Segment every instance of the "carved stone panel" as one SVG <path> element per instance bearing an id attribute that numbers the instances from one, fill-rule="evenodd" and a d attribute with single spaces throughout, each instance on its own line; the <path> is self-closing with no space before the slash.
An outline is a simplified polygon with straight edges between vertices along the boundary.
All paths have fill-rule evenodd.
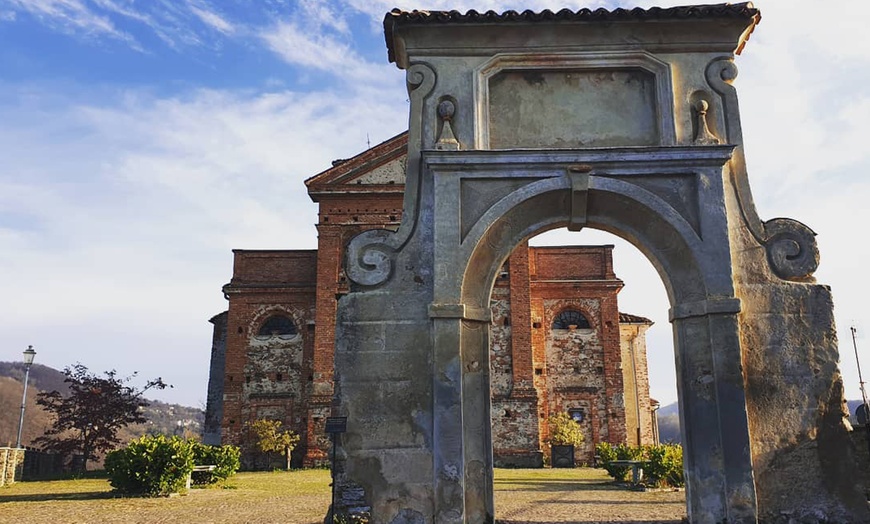
<path id="1" fill-rule="evenodd" d="M 507 54 L 497 55 L 477 68 L 475 89 L 479 97 L 476 110 L 478 148 L 486 149 L 557 149 L 603 147 L 672 145 L 676 143 L 675 134 L 672 79 L 669 65 L 645 52 L 610 53 L 585 52 L 557 54 Z"/>
<path id="2" fill-rule="evenodd" d="M 489 79 L 490 111 L 489 115 L 490 147 L 496 149 L 521 148 L 561 148 L 658 145 L 660 141 L 656 104 L 655 77 L 650 72 L 634 69 L 613 69 L 609 70 L 538 70 L 504 71 Z"/>

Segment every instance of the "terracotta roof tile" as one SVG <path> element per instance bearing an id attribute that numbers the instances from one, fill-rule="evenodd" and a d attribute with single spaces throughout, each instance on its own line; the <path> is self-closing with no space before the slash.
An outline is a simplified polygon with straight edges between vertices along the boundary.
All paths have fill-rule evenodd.
<path id="1" fill-rule="evenodd" d="M 652 325 L 653 321 L 647 318 L 630 314 L 619 312 L 619 322 L 629 324 L 647 324 Z"/>
<path id="2" fill-rule="evenodd" d="M 707 5 L 692 5 L 664 8 L 659 7 L 626 9 L 621 7 L 611 10 L 603 8 L 594 9 L 585 8 L 574 11 L 566 8 L 555 12 L 548 9 L 538 12 L 527 10 L 521 12 L 510 10 L 500 13 L 490 10 L 482 13 L 475 10 L 470 10 L 464 13 L 456 10 L 446 11 L 433 11 L 419 10 L 407 11 L 396 8 L 385 15 L 384 22 L 385 36 L 390 62 L 395 62 L 395 55 L 393 47 L 393 28 L 399 25 L 440 24 L 448 23 L 455 24 L 467 23 L 472 24 L 531 22 L 600 22 L 730 18 L 753 20 L 757 23 L 760 19 L 760 11 L 750 2 L 733 4 L 725 3 Z"/>

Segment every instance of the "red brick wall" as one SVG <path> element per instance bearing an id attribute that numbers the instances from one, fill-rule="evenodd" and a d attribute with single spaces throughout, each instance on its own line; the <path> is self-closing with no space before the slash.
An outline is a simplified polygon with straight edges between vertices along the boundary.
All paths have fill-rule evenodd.
<path id="1" fill-rule="evenodd" d="M 535 259 L 533 276 L 537 280 L 598 280 L 615 279 L 612 264 L 612 245 L 605 246 L 561 247 L 541 247 L 533 248 L 533 255 Z"/>
<path id="2" fill-rule="evenodd" d="M 533 332 L 535 366 L 540 372 L 535 385 L 546 391 L 538 405 L 544 417 L 578 408 L 587 415 L 582 427 L 587 440 L 575 453 L 580 462 L 591 462 L 595 444 L 602 441 L 623 442 L 625 438 L 625 416 L 617 301 L 617 294 L 624 284 L 613 275 L 611 256 L 613 246 L 530 248 L 532 311 Z M 553 322 L 559 314 L 568 309 L 579 310 L 589 321 L 592 329 L 552 330 Z M 546 440 L 548 428 L 542 427 L 542 440 Z"/>
<path id="3" fill-rule="evenodd" d="M 245 424 L 264 417 L 278 420 L 301 435 L 307 438 L 307 421 L 304 415 L 304 408 L 309 396 L 308 386 L 313 352 L 313 334 L 308 327 L 314 322 L 315 297 L 313 280 L 300 280 L 313 273 L 316 256 L 315 251 L 236 251 L 233 280 L 225 288 L 228 299 L 226 354 L 222 427 L 222 443 L 241 444 Z M 274 337 L 257 337 L 260 326 L 275 313 L 286 316 L 293 320 L 297 332 L 296 336 Z M 300 464 L 304 448 L 300 448 L 293 459 Z M 290 274 L 300 277 L 295 282 L 286 280 Z"/>
<path id="4" fill-rule="evenodd" d="M 317 257 L 317 250 L 296 250 L 292 251 L 262 250 L 234 250 L 234 267 L 232 285 L 250 285 L 254 284 L 275 285 L 299 284 L 308 285 L 314 281 L 316 276 L 315 270 Z"/>
<path id="5" fill-rule="evenodd" d="M 626 435 L 617 303 L 616 296 L 623 283 L 613 275 L 612 246 L 531 248 L 525 243 L 517 247 L 504 267 L 508 274 L 497 280 L 492 294 L 491 377 L 493 400 L 493 446 L 497 457 L 527 457 L 541 449 L 548 453 L 546 418 L 553 413 L 573 407 L 583 407 L 588 415 L 586 426 L 588 447 L 578 450 L 580 460 L 591 460 L 591 446 L 600 441 L 623 442 Z M 349 291 L 343 267 L 345 246 L 352 237 L 365 230 L 378 227 L 397 228 L 401 218 L 402 196 L 395 185 L 386 194 L 362 185 L 349 194 L 320 187 L 316 199 L 319 203 L 318 251 L 235 251 L 234 277 L 226 290 L 229 300 L 223 429 L 223 442 L 238 442 L 243 424 L 259 416 L 279 418 L 303 436 L 299 451 L 306 466 L 326 461 L 329 443 L 323 434 L 324 419 L 331 414 L 337 296 Z M 284 311 L 298 322 L 299 338 L 292 341 L 261 342 L 252 337 L 269 311 Z M 595 329 L 588 333 L 552 333 L 553 318 L 565 307 L 577 307 L 587 313 Z"/>

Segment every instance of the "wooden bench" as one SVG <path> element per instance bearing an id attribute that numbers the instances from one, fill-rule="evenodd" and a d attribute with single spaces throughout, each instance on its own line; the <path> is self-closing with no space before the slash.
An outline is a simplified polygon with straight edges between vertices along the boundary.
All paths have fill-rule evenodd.
<path id="1" fill-rule="evenodd" d="M 610 465 L 631 467 L 632 471 L 632 484 L 637 485 L 643 480 L 643 467 L 645 463 L 644 461 L 628 460 L 614 460 L 609 462 Z"/>
<path id="2" fill-rule="evenodd" d="M 186 489 L 189 490 L 191 489 L 192 475 L 193 472 L 210 472 L 216 470 L 216 465 L 199 465 L 195 466 L 190 474 L 188 474 L 186 481 Z"/>

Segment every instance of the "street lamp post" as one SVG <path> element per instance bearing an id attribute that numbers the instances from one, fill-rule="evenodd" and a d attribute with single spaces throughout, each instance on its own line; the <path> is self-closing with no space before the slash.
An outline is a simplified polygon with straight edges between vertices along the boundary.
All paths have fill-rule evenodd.
<path id="1" fill-rule="evenodd" d="M 27 350 L 24 351 L 25 374 L 23 395 L 22 400 L 17 439 L 16 448 L 21 448 L 21 441 L 25 408 L 28 381 L 30 368 L 33 362 L 36 353 L 31 344 L 29 345 Z"/>

